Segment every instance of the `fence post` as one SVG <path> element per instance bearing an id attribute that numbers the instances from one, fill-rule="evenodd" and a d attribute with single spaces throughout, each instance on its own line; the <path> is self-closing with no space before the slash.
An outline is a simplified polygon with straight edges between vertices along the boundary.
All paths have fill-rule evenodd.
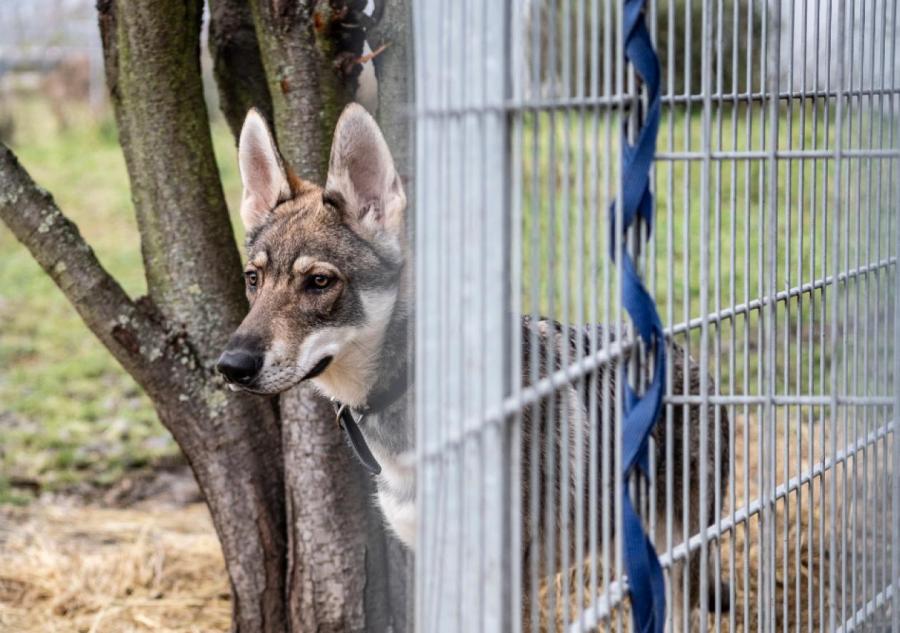
<path id="1" fill-rule="evenodd" d="M 507 2 L 417 0 L 414 4 L 417 109 L 416 124 L 416 374 L 417 466 L 416 629 L 420 631 L 506 631 L 509 626 L 508 591 L 508 462 L 501 411 L 508 381 L 508 247 L 507 122 L 504 107 L 507 78 Z"/>
<path id="2" fill-rule="evenodd" d="M 900 281 L 900 264 L 895 262 L 891 276 L 893 283 L 891 287 L 894 304 L 893 321 L 894 325 L 893 370 L 895 400 L 891 425 L 893 449 L 891 471 L 892 469 L 893 490 L 891 511 L 892 521 L 891 549 L 892 559 L 891 603 L 892 625 L 892 633 L 900 633 L 900 516 L 900 442 L 898 435 L 898 427 L 900 427 L 900 290 L 897 285 Z M 896 216 L 900 210 L 900 204 L 895 200 L 895 207 L 891 211 L 895 216 L 894 256 L 900 259 L 900 222 Z M 900 162 L 890 161 L 895 183 L 900 181 Z M 895 119 L 896 110 L 892 99 L 889 121 L 892 128 L 897 129 L 898 125 Z M 892 129 L 891 138 L 895 136 Z M 895 15 L 898 9 L 894 8 Z"/>

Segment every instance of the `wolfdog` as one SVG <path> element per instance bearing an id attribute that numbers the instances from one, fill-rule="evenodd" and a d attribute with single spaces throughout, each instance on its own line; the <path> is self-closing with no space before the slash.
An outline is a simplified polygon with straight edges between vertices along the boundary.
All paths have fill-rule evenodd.
<path id="1" fill-rule="evenodd" d="M 412 314 L 411 252 L 405 222 L 406 196 L 386 141 L 373 118 L 359 105 L 351 104 L 341 114 L 334 135 L 325 187 L 299 179 L 283 160 L 265 120 L 253 109 L 247 116 L 239 140 L 239 164 L 243 187 L 240 215 L 246 230 L 247 265 L 243 273 L 250 309 L 218 361 L 217 368 L 232 387 L 260 394 L 278 394 L 307 379 L 339 406 L 339 417 L 354 449 L 376 477 L 377 499 L 388 526 L 401 541 L 414 550 L 416 533 L 414 425 L 405 412 L 410 395 L 407 333 Z M 665 485 L 668 472 L 675 491 L 669 508 L 676 537 L 700 531 L 700 503 L 706 503 L 706 516 L 713 521 L 715 488 L 723 495 L 728 460 L 725 411 L 716 426 L 714 406 L 701 421 L 699 407 L 674 406 L 672 425 L 657 424 L 654 433 L 658 517 L 666 517 Z M 543 502 L 551 494 L 577 495 L 571 481 L 562 486 L 558 470 L 564 450 L 574 464 L 574 433 L 561 434 L 559 416 L 548 415 L 548 409 L 571 411 L 569 418 L 584 426 L 583 438 L 589 438 L 587 404 L 613 398 L 611 367 L 598 370 L 596 400 L 569 386 L 542 402 L 535 421 L 528 409 L 522 424 L 522 500 L 529 499 L 528 472 L 537 467 L 541 484 L 537 531 L 560 530 L 563 517 L 557 515 L 554 525 L 545 525 Z M 589 330 L 566 328 L 551 320 L 522 318 L 522 341 L 537 336 L 541 378 L 558 369 L 565 345 L 574 358 L 579 336 L 588 342 Z M 686 377 L 687 355 L 681 348 L 669 342 L 672 371 L 671 383 L 677 393 L 698 393 L 701 379 L 695 363 Z M 699 551 L 689 554 L 690 605 L 698 606 Z M 699 498 L 700 463 L 706 460 L 708 481 L 706 499 Z M 554 434 L 560 456 L 546 460 L 547 434 Z M 671 583 L 675 609 L 684 601 L 680 582 Z M 710 437 L 703 455 L 699 443 L 701 424 L 707 424 Z M 524 537 L 523 570 L 535 555 Z M 525 511 L 522 522 L 523 535 L 530 534 L 532 517 Z M 531 351 L 524 345 L 521 366 L 528 372 Z M 721 433 L 719 460 L 715 458 L 713 432 Z M 532 442 L 537 444 L 538 464 L 532 463 Z M 523 587 L 525 595 L 535 596 L 538 588 Z M 600 522 L 604 511 L 601 506 L 598 516 L 585 519 Z M 545 578 L 563 570 L 543 570 Z M 557 464 L 548 474 L 545 462 Z M 666 427 L 671 429 L 668 452 Z"/>

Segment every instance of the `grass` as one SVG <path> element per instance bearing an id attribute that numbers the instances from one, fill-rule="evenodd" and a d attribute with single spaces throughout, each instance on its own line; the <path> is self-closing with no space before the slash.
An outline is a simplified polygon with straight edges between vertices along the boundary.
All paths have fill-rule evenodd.
<path id="1" fill-rule="evenodd" d="M 540 310 L 564 313 L 566 285 L 582 284 L 575 262 L 580 253 L 590 267 L 592 231 L 589 218 L 579 217 L 578 207 L 583 195 L 589 207 L 601 212 L 593 249 L 597 263 L 596 273 L 602 280 L 608 266 L 609 236 L 605 211 L 616 195 L 617 163 L 605 157 L 619 155 L 618 131 L 621 123 L 613 116 L 608 123 L 601 119 L 595 132 L 590 119 L 581 127 L 577 118 L 549 120 L 548 114 L 527 121 L 524 142 L 524 237 L 537 241 L 536 248 L 524 248 L 524 270 L 539 280 L 539 286 L 526 289 L 530 293 L 537 290 Z M 676 318 L 682 315 L 698 316 L 701 289 L 700 282 L 701 251 L 706 250 L 709 266 L 722 268 L 721 282 L 730 282 L 732 275 L 737 293 L 741 293 L 746 282 L 749 297 L 759 296 L 763 290 L 756 268 L 761 253 L 769 193 L 766 162 L 759 160 L 739 161 L 732 172 L 732 164 L 713 161 L 706 189 L 709 241 L 703 244 L 699 232 L 704 206 L 702 171 L 699 161 L 658 161 L 653 175 L 656 183 L 656 223 L 651 244 L 656 256 L 648 274 L 663 311 L 670 306 Z M 810 248 L 814 214 L 784 213 L 790 206 L 800 207 L 796 184 L 788 197 L 788 165 L 780 161 L 777 188 L 777 235 L 794 236 L 777 243 L 776 286 L 782 287 L 795 270 L 798 237 L 806 230 L 805 249 Z M 658 144 L 659 152 L 690 152 L 699 150 L 703 122 L 700 113 L 679 111 L 664 119 Z M 726 129 L 733 123 L 738 143 L 732 143 L 728 131 L 710 144 L 716 151 L 755 151 L 762 147 L 756 136 L 759 120 L 748 123 L 743 109 L 725 113 Z M 806 148 L 824 147 L 825 137 L 808 130 L 803 139 Z M 787 114 L 780 120 L 780 148 L 788 147 Z M 598 190 L 594 192 L 590 145 L 596 146 Z M 548 150 L 553 141 L 558 155 L 555 169 L 551 171 Z M 789 167 L 794 183 L 798 182 L 800 166 L 798 162 Z M 815 226 L 819 249 L 823 244 L 823 222 Z M 821 256 L 814 271 L 805 263 L 804 273 L 822 274 Z M 536 164 L 530 159 L 537 139 L 541 159 Z M 573 300 L 569 300 L 569 319 L 578 317 Z M 807 182 L 812 180 L 812 164 L 804 165 Z M 582 170 L 586 184 L 579 190 L 577 171 Z M 669 261 L 675 265 L 670 288 L 668 283 Z M 811 193 L 807 187 L 803 203 L 811 207 Z M 554 177 L 555 195 L 549 194 L 549 177 Z M 580 161 L 581 151 L 588 152 L 585 162 Z M 556 280 L 555 293 L 549 287 L 552 279 Z M 819 169 L 819 197 L 823 178 Z M 792 269 L 784 265 L 789 255 Z M 582 150 L 582 134 L 588 137 Z"/>
<path id="2" fill-rule="evenodd" d="M 83 482 L 109 483 L 124 471 L 178 452 L 171 438 L 159 425 L 149 400 L 86 329 L 72 307 L 6 229 L 0 225 L 0 444 L 0 501 L 24 501 L 29 497 L 11 481 L 53 489 Z M 712 162 L 706 190 L 699 162 L 659 161 L 655 167 L 657 222 L 643 265 L 666 325 L 701 316 L 701 263 L 706 263 L 710 281 L 706 312 L 761 296 L 770 282 L 763 267 L 769 196 L 776 198 L 775 289 L 782 290 L 835 271 L 827 230 L 834 207 L 835 172 L 821 161 L 779 161 L 777 187 L 770 189 L 767 161 Z M 521 139 L 522 225 L 522 309 L 573 321 L 610 321 L 616 282 L 608 260 L 607 206 L 616 193 L 617 117 L 579 120 L 576 115 L 525 115 Z M 83 108 L 71 107 L 66 128 L 57 124 L 47 103 L 32 97 L 11 104 L 16 129 L 12 146 L 36 181 L 53 192 L 60 207 L 76 221 L 101 260 L 133 297 L 145 292 L 138 238 L 123 158 L 110 113 L 95 117 Z M 829 316 L 822 309 L 821 292 L 776 308 L 779 337 L 776 354 L 778 391 L 793 387 L 814 393 L 825 386 L 822 347 Z M 761 385 L 760 364 L 753 361 L 761 341 L 759 313 L 711 328 L 712 367 L 727 393 L 753 393 Z M 762 110 L 727 106 L 714 118 L 709 143 L 716 150 L 759 150 L 765 146 Z M 853 214 L 846 205 L 841 270 L 888 252 L 890 231 L 880 230 L 882 217 L 875 212 Z M 780 111 L 779 148 L 822 148 L 836 140 L 826 136 L 822 105 Z M 699 109 L 664 111 L 658 146 L 661 152 L 695 151 L 702 146 L 702 121 Z M 232 138 L 221 118 L 213 122 L 213 138 L 227 199 L 234 210 L 241 191 Z M 859 161 L 844 172 L 845 200 L 871 202 Z M 699 231 L 704 208 L 709 209 L 707 242 Z M 596 305 L 579 291 L 597 287 Z M 688 341 L 696 354 L 700 334 L 693 332 Z M 883 172 L 878 163 L 868 165 L 870 175 Z M 550 144 L 555 144 L 555 161 L 551 163 Z M 865 122 L 856 131 L 865 139 Z"/>
<path id="3" fill-rule="evenodd" d="M 84 483 L 104 485 L 117 480 L 125 470 L 150 464 L 179 452 L 169 433 L 160 426 L 150 401 L 86 328 L 73 308 L 6 227 L 0 225 L 0 437 L 0 502 L 26 502 L 30 496 L 16 482 L 27 482 L 29 489 L 58 489 Z M 25 98 L 10 104 L 15 127 L 12 147 L 35 181 L 52 192 L 61 209 L 75 221 L 103 264 L 133 297 L 146 292 L 141 262 L 139 239 L 131 202 L 127 174 L 111 113 L 96 116 L 75 104 L 67 113 L 70 122 L 65 128 L 55 121 L 47 103 L 37 98 Z M 232 138 L 223 121 L 213 123 L 213 138 L 228 199 L 237 201 L 240 189 Z"/>
<path id="4" fill-rule="evenodd" d="M 841 195 L 837 195 L 838 174 L 833 160 L 776 160 L 772 188 L 772 162 L 763 155 L 750 160 L 712 160 L 706 181 L 701 160 L 659 160 L 654 169 L 656 212 L 654 231 L 639 261 L 666 326 L 685 322 L 780 291 L 884 258 L 891 250 L 891 208 L 879 192 L 890 182 L 890 165 L 884 161 L 845 161 L 840 175 Z M 521 305 L 524 312 L 536 312 L 570 322 L 613 322 L 616 266 L 610 262 L 609 206 L 617 195 L 617 161 L 607 157 L 619 155 L 617 114 L 581 117 L 575 112 L 523 116 L 520 163 L 522 223 Z M 830 315 L 823 310 L 822 290 L 777 305 L 777 390 L 819 383 L 823 379 L 821 334 L 827 331 Z M 712 117 L 709 145 L 714 152 L 761 152 L 769 147 L 770 117 L 764 108 L 726 105 Z M 720 382 L 748 383 L 749 393 L 760 378 L 756 361 L 745 372 L 741 356 L 756 353 L 761 337 L 758 314 L 709 327 L 716 349 L 725 364 L 718 375 Z M 826 126 L 825 106 L 783 106 L 778 114 L 778 150 L 833 149 L 836 139 Z M 703 148 L 703 118 L 698 105 L 689 113 L 682 107 L 664 109 L 657 148 L 660 153 L 696 153 Z M 853 117 L 855 133 L 844 146 L 867 148 L 868 131 L 886 125 L 877 115 Z M 852 283 L 853 300 L 883 320 L 887 305 L 876 306 L 875 292 L 858 293 L 861 284 Z M 699 330 L 684 339 L 695 354 L 699 351 Z M 835 227 L 840 227 L 838 261 L 834 259 Z M 724 361 L 732 352 L 737 359 L 733 369 Z M 701 285 L 702 272 L 707 272 L 708 287 Z M 799 365 L 798 371 L 784 371 L 793 362 Z M 590 288 L 597 288 L 593 304 Z"/>

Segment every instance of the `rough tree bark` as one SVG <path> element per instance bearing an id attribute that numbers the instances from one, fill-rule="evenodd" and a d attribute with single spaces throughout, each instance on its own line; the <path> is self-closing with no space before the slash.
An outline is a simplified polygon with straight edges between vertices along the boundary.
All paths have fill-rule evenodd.
<path id="1" fill-rule="evenodd" d="M 251 0 L 262 62 L 266 71 L 273 108 L 273 119 L 280 148 L 285 158 L 302 178 L 322 182 L 326 173 L 330 135 L 342 107 L 350 100 L 351 94 L 334 67 L 336 32 L 350 5 L 360 3 L 349 0 L 324 1 L 312 0 Z"/>
<path id="2" fill-rule="evenodd" d="M 74 305 L 91 330 L 144 389 L 191 464 L 209 506 L 221 542 L 232 587 L 235 632 L 288 631 L 401 630 L 405 629 L 407 555 L 386 533 L 371 500 L 371 484 L 336 432 L 330 407 L 306 388 L 293 390 L 278 402 L 226 391 L 213 369 L 216 356 L 245 312 L 238 255 L 212 151 L 207 110 L 203 100 L 199 59 L 202 0 L 99 0 L 98 7 L 108 82 L 129 175 L 140 234 L 149 295 L 133 301 L 102 267 L 75 227 L 23 170 L 10 151 L 0 145 L 0 216 Z M 256 0 L 248 7 L 240 0 L 211 0 L 211 46 L 223 113 L 236 134 L 248 106 L 272 115 L 283 154 L 302 176 L 322 182 L 334 120 L 355 91 L 360 69 L 362 38 L 368 37 L 373 50 L 389 40 L 392 46 L 377 63 L 383 76 L 381 118 L 403 174 L 408 174 L 407 147 L 401 113 L 406 99 L 406 1 L 399 0 L 367 16 L 365 0 Z"/>
<path id="3" fill-rule="evenodd" d="M 107 78 L 131 185 L 133 202 L 138 221 L 149 298 L 174 333 L 181 334 L 187 348 L 194 350 L 196 371 L 191 380 L 151 396 L 164 424 L 170 429 L 191 464 L 208 504 L 222 545 L 234 593 L 234 618 L 238 630 L 284 631 L 283 581 L 285 528 L 279 425 L 270 403 L 226 393 L 212 369 L 216 358 L 246 309 L 239 282 L 240 264 L 215 163 L 201 81 L 199 52 L 202 0 L 130 0 L 101 2 L 98 6 Z"/>
<path id="4" fill-rule="evenodd" d="M 385 534 L 379 511 L 371 504 L 372 490 L 368 478 L 336 434 L 331 408 L 307 387 L 297 387 L 281 397 L 287 511 L 289 520 L 287 590 L 290 618 L 295 630 L 308 630 L 317 622 L 321 630 L 405 629 L 407 556 L 399 544 Z M 405 2 L 376 7 L 374 15 L 363 14 L 366 2 L 252 2 L 262 64 L 267 69 L 276 135 L 285 158 L 304 178 L 324 182 L 331 132 L 339 112 L 355 91 L 366 26 L 378 26 L 398 43 L 405 37 L 408 18 Z M 380 116 L 405 166 L 407 139 L 405 133 L 406 46 L 399 45 L 390 50 L 390 57 L 376 60 L 385 71 L 379 74 L 378 93 L 387 95 Z M 242 93 L 229 84 L 241 74 L 224 68 L 216 72 L 225 116 L 234 111 L 232 95 Z M 388 39 L 373 30 L 369 47 L 376 50 Z M 213 12 L 230 12 L 226 7 L 237 0 L 215 0 Z M 232 39 L 219 32 L 211 40 L 211 46 Z M 244 14 L 244 25 L 231 24 L 231 28 L 243 32 L 251 16 Z M 367 569 L 367 574 L 347 575 L 345 569 Z M 213 57 L 227 65 L 228 59 L 214 50 Z M 255 50 L 247 45 L 243 63 Z"/>

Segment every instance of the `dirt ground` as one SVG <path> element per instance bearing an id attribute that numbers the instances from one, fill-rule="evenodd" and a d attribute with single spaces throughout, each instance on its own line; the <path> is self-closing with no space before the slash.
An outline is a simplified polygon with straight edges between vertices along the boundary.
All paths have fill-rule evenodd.
<path id="1" fill-rule="evenodd" d="M 228 584 L 221 553 L 207 510 L 188 471 L 173 471 L 121 482 L 102 497 L 86 503 L 79 497 L 46 497 L 24 508 L 0 507 L 0 632 L 35 633 L 215 632 L 229 630 L 231 608 Z"/>

